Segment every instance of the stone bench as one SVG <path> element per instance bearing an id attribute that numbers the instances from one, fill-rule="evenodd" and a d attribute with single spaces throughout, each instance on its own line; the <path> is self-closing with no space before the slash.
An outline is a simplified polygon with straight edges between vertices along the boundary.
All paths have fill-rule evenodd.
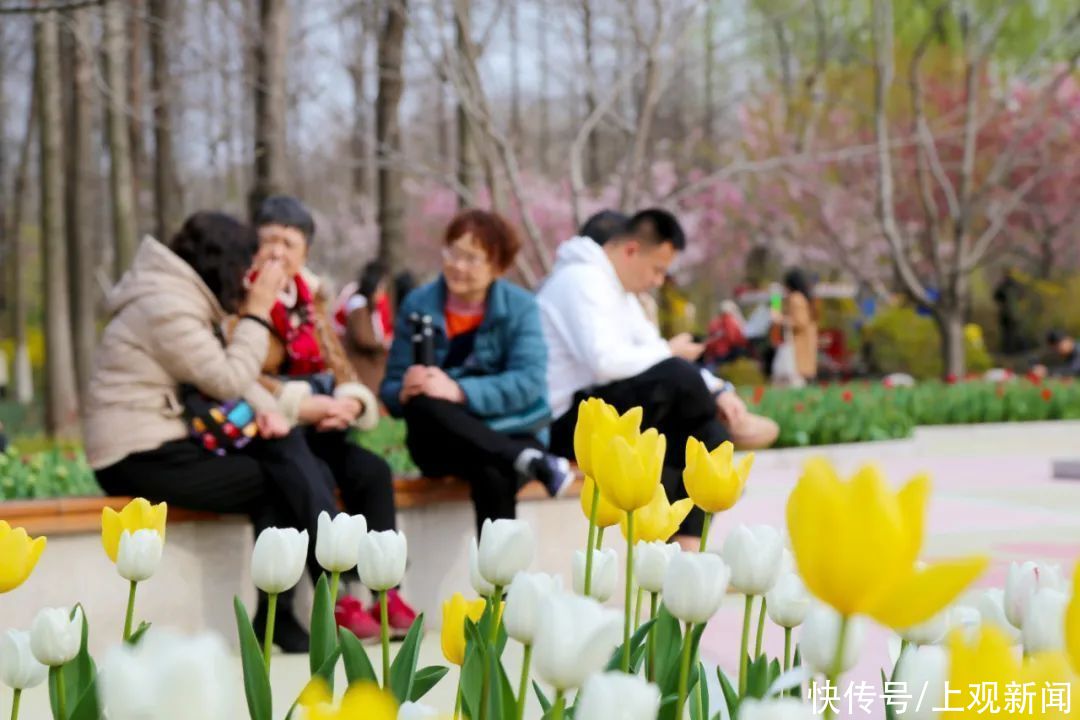
<path id="1" fill-rule="evenodd" d="M 81 497 L 59 499 L 0 502 L 0 518 L 15 527 L 24 527 L 32 536 L 47 535 L 49 544 L 31 579 L 15 592 L 0 595 L 0 613 L 8 627 L 28 628 L 39 608 L 83 603 L 91 622 L 91 641 L 95 649 L 105 649 L 121 636 L 127 588 L 102 549 L 100 537 L 101 513 L 105 506 L 120 510 L 130 499 L 115 497 Z M 234 643 L 235 631 L 232 598 L 239 595 L 252 608 L 256 596 L 249 576 L 253 538 L 248 518 L 170 508 L 167 539 L 161 572 L 138 588 L 137 617 L 189 632 L 211 629 Z M 402 478 L 394 481 L 400 529 L 408 535 L 410 560 L 403 588 L 411 602 L 427 616 L 431 628 L 439 626 L 442 600 L 456 591 L 469 592 L 467 550 L 474 535 L 474 516 L 467 483 L 455 478 Z M 563 500 L 537 503 L 548 496 L 539 483 L 530 483 L 519 493 L 519 516 L 532 524 L 541 543 L 536 569 L 569 575 L 568 549 L 579 544 L 586 527 L 577 503 L 580 479 Z M 570 543 L 560 551 L 549 553 L 542 548 L 554 538 Z M 299 603 L 304 608 L 310 596 L 310 586 L 302 581 Z M 581 527 L 572 537 L 566 535 L 566 527 Z"/>

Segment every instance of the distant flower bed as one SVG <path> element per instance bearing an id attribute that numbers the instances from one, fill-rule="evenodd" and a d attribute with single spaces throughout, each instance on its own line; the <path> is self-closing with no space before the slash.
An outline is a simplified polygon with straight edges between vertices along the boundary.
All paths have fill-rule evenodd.
<path id="1" fill-rule="evenodd" d="M 0 455 L 0 500 L 41 499 L 77 496 L 100 495 L 102 492 L 81 452 L 70 449 L 50 449 L 24 455 L 17 446 L 13 446 Z"/>
<path id="2" fill-rule="evenodd" d="M 777 447 L 808 446 L 893 439 L 908 437 L 915 426 L 1080 419 L 1080 386 L 1070 380 L 1036 381 L 1018 378 L 1000 382 L 973 380 L 956 383 L 929 381 L 906 387 L 890 387 L 888 383 L 832 385 L 792 389 L 755 388 L 746 391 L 745 397 L 752 411 L 775 419 L 781 427 Z"/>

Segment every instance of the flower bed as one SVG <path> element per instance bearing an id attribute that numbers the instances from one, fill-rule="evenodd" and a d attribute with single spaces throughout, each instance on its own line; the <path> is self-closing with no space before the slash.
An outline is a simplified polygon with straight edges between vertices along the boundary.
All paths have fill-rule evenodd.
<path id="1" fill-rule="evenodd" d="M 13 445 L 5 452 L 0 454 L 0 501 L 101 495 L 102 492 L 80 451 L 55 448 L 24 455 Z"/>

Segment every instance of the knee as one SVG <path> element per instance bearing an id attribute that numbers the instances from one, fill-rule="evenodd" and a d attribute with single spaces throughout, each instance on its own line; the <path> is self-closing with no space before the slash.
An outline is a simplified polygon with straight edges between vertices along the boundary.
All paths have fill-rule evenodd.
<path id="1" fill-rule="evenodd" d="M 710 394 L 701 374 L 701 369 L 696 365 L 682 358 L 673 357 L 665 360 L 658 364 L 656 368 L 660 382 L 687 398 L 709 398 Z"/>

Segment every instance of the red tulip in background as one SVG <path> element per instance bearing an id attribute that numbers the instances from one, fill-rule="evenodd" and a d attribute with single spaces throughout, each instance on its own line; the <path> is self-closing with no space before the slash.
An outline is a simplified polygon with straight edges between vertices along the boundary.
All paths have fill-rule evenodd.
<path id="1" fill-rule="evenodd" d="M 1044 388 L 1041 393 L 1042 399 L 1047 402 L 1050 402 L 1053 396 L 1052 391 L 1048 388 Z"/>
<path id="2" fill-rule="evenodd" d="M 846 389 L 842 394 L 842 398 L 843 402 L 848 403 L 852 402 L 854 397 L 852 391 Z"/>

